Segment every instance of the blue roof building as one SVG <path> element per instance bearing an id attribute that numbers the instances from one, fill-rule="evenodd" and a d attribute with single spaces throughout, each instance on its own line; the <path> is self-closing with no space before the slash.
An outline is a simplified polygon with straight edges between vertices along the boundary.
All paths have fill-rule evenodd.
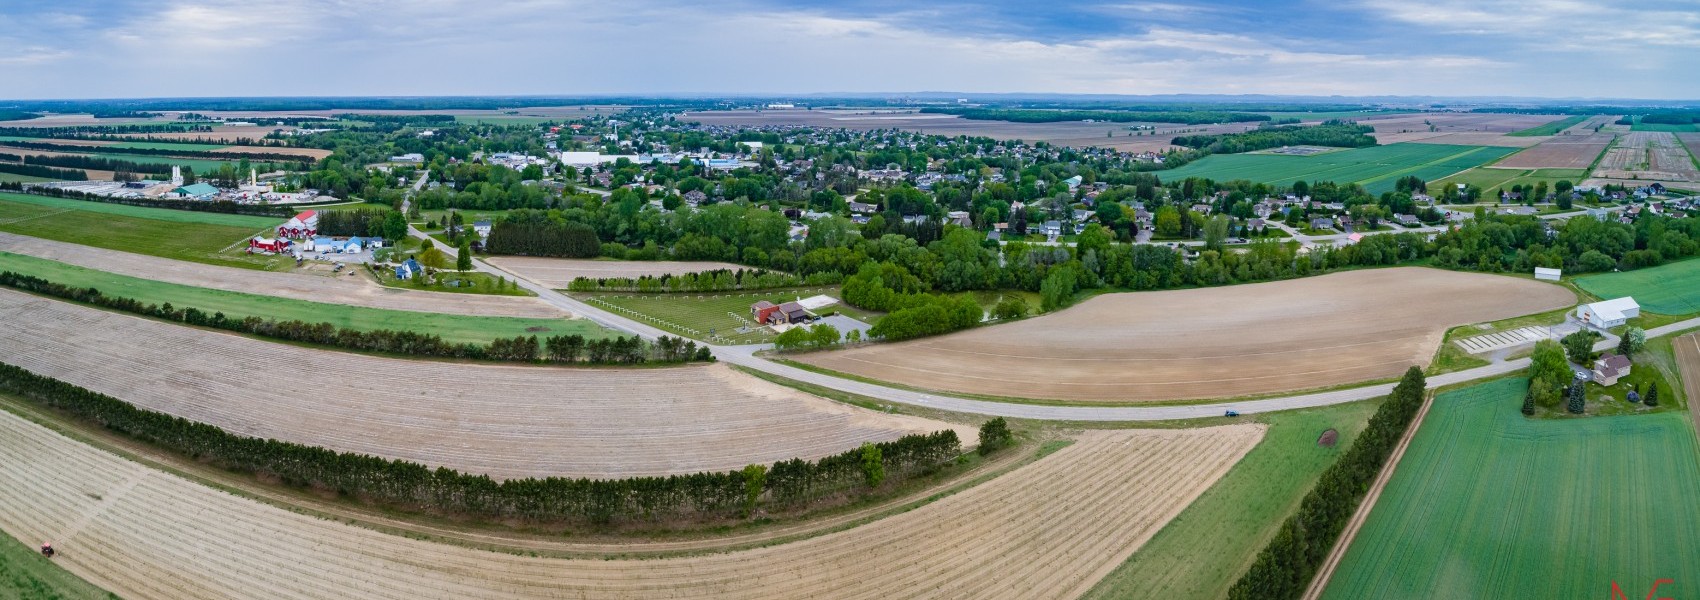
<path id="1" fill-rule="evenodd" d="M 395 273 L 398 279 L 411 279 L 415 273 L 423 273 L 424 269 L 415 259 L 410 258 L 395 268 Z"/>

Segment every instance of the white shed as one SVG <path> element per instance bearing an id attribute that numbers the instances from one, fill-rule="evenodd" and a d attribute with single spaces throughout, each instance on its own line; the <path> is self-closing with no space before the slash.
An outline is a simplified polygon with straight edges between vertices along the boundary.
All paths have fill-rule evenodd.
<path id="1" fill-rule="evenodd" d="M 1631 297 L 1624 297 L 1582 305 L 1577 308 L 1576 315 L 1578 319 L 1596 328 L 1605 329 L 1622 325 L 1629 319 L 1639 316 L 1639 304 Z"/>
<path id="2" fill-rule="evenodd" d="M 1560 281 L 1562 277 L 1562 269 L 1556 269 L 1535 267 L 1534 270 L 1534 276 L 1536 280 L 1555 281 Z"/>

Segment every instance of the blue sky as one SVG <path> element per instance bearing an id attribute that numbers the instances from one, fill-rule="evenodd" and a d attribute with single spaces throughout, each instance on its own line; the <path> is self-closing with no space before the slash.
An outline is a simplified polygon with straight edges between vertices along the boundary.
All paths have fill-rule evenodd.
<path id="1" fill-rule="evenodd" d="M 502 0 L 0 0 L 0 98 L 155 97 L 159 96 L 786 93 L 931 91 L 1132 94 L 1464 95 L 1700 99 L 1700 0 L 1634 0 L 1608 3 L 1571 0 L 1273 0 L 1266 2 L 1089 2 L 1076 0 L 968 2 L 714 0 L 686 2 Z"/>

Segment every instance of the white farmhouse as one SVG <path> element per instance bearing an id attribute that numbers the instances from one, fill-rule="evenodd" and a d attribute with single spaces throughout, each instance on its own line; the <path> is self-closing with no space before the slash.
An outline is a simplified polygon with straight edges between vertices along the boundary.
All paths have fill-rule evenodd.
<path id="1" fill-rule="evenodd" d="M 1580 305 L 1575 312 L 1578 319 L 1596 328 L 1603 329 L 1619 326 L 1624 324 L 1628 318 L 1638 317 L 1640 307 L 1632 297 L 1623 297 L 1615 299 Z"/>

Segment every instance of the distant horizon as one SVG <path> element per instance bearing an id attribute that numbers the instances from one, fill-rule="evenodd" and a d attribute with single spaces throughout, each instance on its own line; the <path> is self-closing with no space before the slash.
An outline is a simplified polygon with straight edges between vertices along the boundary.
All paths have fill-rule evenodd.
<path id="1" fill-rule="evenodd" d="M 1090 95 L 1239 94 L 1329 96 L 1584 98 L 1644 96 L 1656 101 L 1700 99 L 1700 79 L 1681 75 L 1700 62 L 1700 17 L 1691 0 L 1626 0 L 1609 4 L 1562 0 L 1346 0 L 1326 4 L 1307 0 L 1056 0 L 1040 8 L 1014 0 L 942 0 L 920 4 L 893 0 L 727 0 L 711 4 L 678 0 L 599 3 L 580 0 L 532 0 L 522 3 L 440 0 L 402 4 L 324 0 L 61 0 L 54 2 L 11 2 L 0 8 L 0 74 L 9 95 L 30 99 L 106 99 L 190 97 L 553 95 L 565 87 L 579 96 L 687 94 L 676 90 L 735 90 L 708 94 L 790 95 L 797 90 L 954 90 L 977 95 L 1012 89 Z"/>

